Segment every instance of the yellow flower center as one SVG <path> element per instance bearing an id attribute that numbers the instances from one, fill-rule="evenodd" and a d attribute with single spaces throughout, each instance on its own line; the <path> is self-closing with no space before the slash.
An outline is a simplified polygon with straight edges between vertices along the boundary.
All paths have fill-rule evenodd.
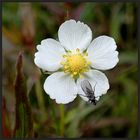
<path id="1" fill-rule="evenodd" d="M 88 62 L 86 58 L 88 54 L 86 53 L 81 53 L 79 49 L 76 49 L 76 52 L 72 52 L 70 51 L 65 55 L 63 55 L 64 59 L 61 63 L 63 65 L 63 69 L 65 73 L 69 73 L 74 79 L 79 78 L 77 77 L 81 76 L 81 74 L 88 71 L 89 69 L 90 64 L 89 60 Z"/>

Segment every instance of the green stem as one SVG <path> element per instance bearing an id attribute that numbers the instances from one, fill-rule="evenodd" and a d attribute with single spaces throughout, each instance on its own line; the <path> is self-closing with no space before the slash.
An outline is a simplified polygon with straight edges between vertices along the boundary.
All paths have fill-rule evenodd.
<path id="1" fill-rule="evenodd" d="M 41 117 L 42 115 L 41 119 L 43 120 L 46 120 L 47 118 L 47 116 L 45 106 L 43 95 L 42 89 L 41 86 L 40 80 L 38 80 L 35 85 L 36 94 L 39 106 L 40 110 L 41 108 L 42 113 Z"/>
<path id="2" fill-rule="evenodd" d="M 64 124 L 65 126 L 64 121 L 64 105 L 62 103 L 60 106 L 60 134 L 63 138 L 64 134 Z"/>

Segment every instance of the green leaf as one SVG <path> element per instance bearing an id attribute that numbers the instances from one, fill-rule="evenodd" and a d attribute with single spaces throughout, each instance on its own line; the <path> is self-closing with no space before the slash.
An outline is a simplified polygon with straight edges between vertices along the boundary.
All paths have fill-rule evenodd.
<path id="1" fill-rule="evenodd" d="M 110 21 L 110 35 L 114 38 L 116 38 L 114 39 L 118 42 L 120 39 L 120 32 L 119 31 L 121 30 L 119 30 L 122 23 L 124 21 L 123 16 L 124 16 L 122 12 L 120 12 L 120 10 L 122 6 L 122 4 L 118 4 L 120 5 L 115 5 L 113 8 Z"/>

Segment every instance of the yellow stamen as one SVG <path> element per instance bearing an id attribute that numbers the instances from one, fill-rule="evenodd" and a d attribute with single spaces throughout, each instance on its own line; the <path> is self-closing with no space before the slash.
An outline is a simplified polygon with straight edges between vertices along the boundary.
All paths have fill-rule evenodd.
<path id="1" fill-rule="evenodd" d="M 73 72 L 73 75 L 77 75 L 77 72 Z"/>
<path id="2" fill-rule="evenodd" d="M 63 68 L 65 73 L 69 73 L 74 79 L 80 76 L 81 78 L 81 73 L 87 72 L 89 69 L 89 67 L 91 63 L 88 60 L 87 62 L 86 56 L 89 54 L 85 53 L 81 53 L 79 48 L 77 48 L 75 53 L 75 51 L 72 52 L 70 51 L 66 54 L 62 56 L 65 58 L 61 63 L 62 66 L 63 64 Z"/>

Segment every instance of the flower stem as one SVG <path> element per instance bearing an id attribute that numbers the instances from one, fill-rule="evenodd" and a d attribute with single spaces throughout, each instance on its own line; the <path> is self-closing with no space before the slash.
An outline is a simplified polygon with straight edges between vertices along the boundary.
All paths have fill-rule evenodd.
<path id="1" fill-rule="evenodd" d="M 64 105 L 62 103 L 60 106 L 60 134 L 63 138 L 64 134 L 64 124 L 65 126 L 64 121 Z"/>
<path id="2" fill-rule="evenodd" d="M 35 85 L 36 94 L 39 106 L 40 109 L 42 114 L 40 120 L 41 118 L 41 121 L 47 120 L 47 113 L 46 112 L 44 100 L 42 91 L 41 86 L 40 80 L 38 80 Z"/>

